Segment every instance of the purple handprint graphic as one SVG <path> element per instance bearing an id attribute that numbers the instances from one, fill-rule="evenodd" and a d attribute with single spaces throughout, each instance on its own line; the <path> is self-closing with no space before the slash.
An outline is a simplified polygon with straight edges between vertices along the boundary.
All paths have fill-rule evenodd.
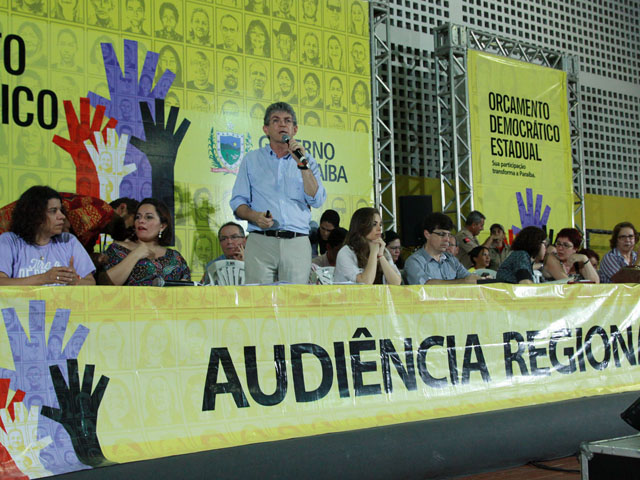
<path id="1" fill-rule="evenodd" d="M 35 406 L 38 412 L 43 404 L 59 407 L 53 383 L 49 374 L 49 367 L 56 364 L 63 375 L 67 375 L 67 359 L 76 359 L 89 332 L 83 325 L 78 326 L 64 348 L 62 340 L 67 329 L 70 311 L 66 309 L 56 310 L 48 337 L 45 337 L 45 301 L 29 301 L 29 336 L 25 331 L 21 322 L 14 308 L 3 309 L 2 314 L 6 330 L 13 338 L 11 348 L 15 371 L 2 369 L 2 377 L 11 379 L 11 389 L 25 391 L 24 404 L 30 413 Z M 50 419 L 40 415 L 38 422 L 38 441 L 49 436 L 55 440 L 40 451 L 40 459 L 45 469 L 55 474 L 59 474 L 89 468 L 78 460 L 68 433 L 64 430 L 58 431 L 59 424 Z"/>
<path id="2" fill-rule="evenodd" d="M 544 229 L 547 224 L 551 209 L 550 205 L 545 206 L 544 213 L 541 215 L 543 200 L 543 196 L 540 194 L 536 195 L 535 211 L 533 204 L 533 193 L 531 188 L 526 188 L 526 195 L 527 203 L 525 207 L 521 192 L 516 192 L 516 198 L 520 215 L 521 227 L 519 227 L 512 225 L 513 232 L 516 234 L 523 228 L 530 226 L 535 226 Z"/>
<path id="3" fill-rule="evenodd" d="M 138 74 L 138 42 L 133 40 L 124 40 L 124 75 L 116 57 L 113 45 L 109 43 L 101 43 L 109 92 L 111 99 L 107 99 L 93 92 L 88 92 L 92 106 L 105 105 L 107 117 L 118 119 L 117 132 L 119 136 L 125 134 L 145 139 L 145 133 L 142 120 L 138 106 L 140 102 L 146 102 L 149 106 L 152 114 L 155 115 L 154 99 L 164 99 L 175 79 L 175 73 L 165 70 L 158 80 L 156 86 L 152 88 L 158 62 L 159 53 L 148 51 L 139 78 Z M 143 186 L 151 183 L 151 169 L 146 154 L 140 151 L 130 144 L 127 148 L 125 165 L 135 164 L 136 169 L 121 181 L 125 184 L 133 184 L 131 195 L 140 201 L 144 196 Z"/>

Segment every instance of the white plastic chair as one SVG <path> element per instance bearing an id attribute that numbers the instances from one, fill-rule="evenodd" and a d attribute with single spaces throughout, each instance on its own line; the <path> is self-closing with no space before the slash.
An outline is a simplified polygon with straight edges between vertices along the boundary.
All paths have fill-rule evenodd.
<path id="1" fill-rule="evenodd" d="M 207 270 L 210 285 L 218 285 L 222 286 L 231 285 L 244 285 L 245 281 L 245 269 L 243 261 L 233 260 L 221 260 L 212 263 Z"/>
<path id="2" fill-rule="evenodd" d="M 328 267 L 320 267 L 312 263 L 312 267 L 310 275 L 310 284 L 331 285 L 333 282 L 333 278 L 335 267 L 330 266 Z"/>

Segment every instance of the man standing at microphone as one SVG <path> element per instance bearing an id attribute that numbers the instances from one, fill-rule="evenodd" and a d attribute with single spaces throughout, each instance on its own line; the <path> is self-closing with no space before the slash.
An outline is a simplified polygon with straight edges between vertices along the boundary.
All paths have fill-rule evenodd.
<path id="1" fill-rule="evenodd" d="M 311 264 L 311 246 L 309 240 L 310 207 L 320 208 L 326 199 L 326 192 L 322 184 L 319 169 L 316 162 L 294 138 L 298 130 L 295 112 L 288 103 L 280 102 L 270 105 L 265 111 L 263 131 L 269 139 L 269 145 L 250 152 L 243 158 L 232 192 L 230 205 L 236 217 L 248 221 L 249 236 L 245 248 L 245 284 L 255 283 L 264 284 L 280 281 L 298 284 L 308 283 Z"/>

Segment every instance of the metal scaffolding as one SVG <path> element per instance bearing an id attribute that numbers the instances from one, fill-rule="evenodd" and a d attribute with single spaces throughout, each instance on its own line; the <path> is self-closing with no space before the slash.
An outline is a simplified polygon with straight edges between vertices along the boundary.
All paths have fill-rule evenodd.
<path id="1" fill-rule="evenodd" d="M 442 206 L 443 213 L 453 214 L 458 230 L 462 227 L 465 214 L 474 209 L 472 164 L 467 77 L 467 50 L 471 49 L 494 54 L 567 72 L 567 81 L 574 196 L 573 222 L 575 227 L 585 232 L 585 220 L 584 197 L 585 188 L 579 95 L 577 58 L 493 34 L 453 24 L 446 24 L 437 28 L 435 34 L 436 83 L 438 106 L 439 159 Z"/>
<path id="2" fill-rule="evenodd" d="M 388 2 L 376 1 L 370 1 L 369 5 L 370 21 L 370 42 L 372 81 L 372 114 L 374 169 L 374 198 L 376 207 L 380 209 L 384 230 L 397 229 L 396 212 L 395 168 L 392 91 L 391 74 L 391 63 L 392 59 L 390 35 L 390 8 Z"/>

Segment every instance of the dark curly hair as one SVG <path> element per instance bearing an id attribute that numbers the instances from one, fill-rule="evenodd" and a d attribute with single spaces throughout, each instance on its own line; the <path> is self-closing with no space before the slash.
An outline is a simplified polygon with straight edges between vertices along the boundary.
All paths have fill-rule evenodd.
<path id="1" fill-rule="evenodd" d="M 171 216 L 168 207 L 161 201 L 150 197 L 144 199 L 139 203 L 135 213 L 137 214 L 140 208 L 144 205 L 148 204 L 154 206 L 161 222 L 166 224 L 166 228 L 163 230 L 162 237 L 158 238 L 158 244 L 162 246 L 169 246 L 173 245 L 173 228 Z"/>
<path id="2" fill-rule="evenodd" d="M 57 199 L 62 202 L 61 196 L 53 189 L 47 186 L 33 186 L 24 192 L 19 198 L 13 211 L 10 231 L 21 237 L 26 242 L 35 246 L 36 242 L 36 236 L 42 225 L 46 223 L 48 202 L 51 199 Z"/>
<path id="3" fill-rule="evenodd" d="M 356 210 L 352 216 L 348 233 L 346 238 L 344 244 L 352 249 L 356 256 L 359 268 L 365 268 L 368 262 L 369 252 L 369 243 L 366 237 L 373 229 L 374 216 L 380 214 L 377 209 L 370 207 L 366 207 Z M 374 284 L 382 284 L 382 271 L 378 263 Z"/>
<path id="4" fill-rule="evenodd" d="M 611 249 L 615 249 L 617 245 L 617 240 L 619 235 L 622 228 L 628 228 L 632 229 L 637 243 L 638 235 L 635 226 L 630 222 L 622 222 L 615 225 L 612 235 L 609 241 Z"/>
<path id="5" fill-rule="evenodd" d="M 531 258 L 535 258 L 540 250 L 541 245 L 546 239 L 546 233 L 540 228 L 533 226 L 528 226 L 521 230 L 517 235 L 511 247 L 512 251 L 523 250 L 527 252 Z"/>

